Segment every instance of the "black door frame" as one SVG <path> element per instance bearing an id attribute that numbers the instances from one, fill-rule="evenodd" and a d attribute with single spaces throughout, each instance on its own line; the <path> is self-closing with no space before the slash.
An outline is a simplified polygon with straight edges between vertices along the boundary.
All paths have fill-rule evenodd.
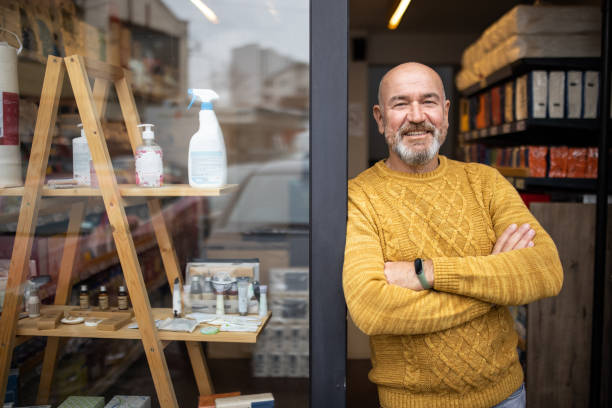
<path id="1" fill-rule="evenodd" d="M 347 144 L 348 126 L 347 122 L 348 84 L 348 0 L 311 0 L 310 5 L 310 219 L 311 223 L 310 258 L 310 406 L 318 408 L 341 408 L 346 406 L 346 308 L 343 295 L 341 275 L 345 240 L 347 193 Z"/>

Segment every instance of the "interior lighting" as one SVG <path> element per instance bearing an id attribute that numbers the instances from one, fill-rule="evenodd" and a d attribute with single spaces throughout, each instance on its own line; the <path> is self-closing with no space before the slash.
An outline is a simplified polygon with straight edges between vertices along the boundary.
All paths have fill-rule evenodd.
<path id="1" fill-rule="evenodd" d="M 388 29 L 393 30 L 397 28 L 405 12 L 411 1 L 412 0 L 401 0 L 398 5 L 388 22 Z"/>
<path id="2" fill-rule="evenodd" d="M 212 9 L 211 9 L 202 2 L 202 0 L 190 0 L 204 15 L 208 20 L 214 24 L 218 24 L 218 19 L 216 15 L 213 11 Z"/>

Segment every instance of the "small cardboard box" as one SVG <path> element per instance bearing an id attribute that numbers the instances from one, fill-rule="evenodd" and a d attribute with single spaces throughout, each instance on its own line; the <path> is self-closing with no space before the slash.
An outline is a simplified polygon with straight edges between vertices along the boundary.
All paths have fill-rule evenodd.
<path id="1" fill-rule="evenodd" d="M 57 408 L 104 408 L 104 398 L 95 396 L 70 396 Z"/>
<path id="2" fill-rule="evenodd" d="M 235 397 L 219 398 L 215 401 L 216 405 L 216 408 L 252 408 L 256 407 L 261 408 L 274 408 L 274 399 L 272 393 L 263 393 L 261 394 L 257 394 L 238 396 Z"/>
<path id="3" fill-rule="evenodd" d="M 151 400 L 149 396 L 134 396 L 116 395 L 106 404 L 105 408 L 151 408 Z"/>
<path id="4" fill-rule="evenodd" d="M 216 408 L 216 404 L 215 401 L 219 398 L 224 398 L 229 397 L 240 396 L 240 392 L 229 392 L 231 393 L 216 394 L 208 395 L 199 397 L 198 408 Z"/>

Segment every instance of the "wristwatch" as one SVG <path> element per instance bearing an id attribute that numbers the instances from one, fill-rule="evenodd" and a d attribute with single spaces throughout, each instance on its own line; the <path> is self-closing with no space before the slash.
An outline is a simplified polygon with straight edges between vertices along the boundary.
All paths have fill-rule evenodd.
<path id="1" fill-rule="evenodd" d="M 417 258 L 414 262 L 415 271 L 416 275 L 420 282 L 423 288 L 423 289 L 427 290 L 432 288 L 428 281 L 427 281 L 423 268 L 423 261 L 421 258 Z"/>

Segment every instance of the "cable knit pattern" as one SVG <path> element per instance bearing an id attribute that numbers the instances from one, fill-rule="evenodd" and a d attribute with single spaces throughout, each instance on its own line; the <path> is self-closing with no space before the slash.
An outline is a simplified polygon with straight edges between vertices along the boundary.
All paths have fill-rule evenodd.
<path id="1" fill-rule="evenodd" d="M 516 191 L 495 169 L 475 163 L 465 164 L 440 156 L 440 165 L 432 173 L 408 174 L 391 170 L 381 161 L 349 182 L 349 202 L 343 285 L 349 311 L 356 325 L 370 337 L 373 367 L 369 379 L 378 385 L 380 401 L 384 408 L 409 407 L 490 407 L 502 401 L 518 388 L 524 379 L 516 351 L 517 337 L 506 305 L 524 304 L 559 292 L 564 277 L 555 244 L 527 209 Z M 434 290 L 417 292 L 386 283 L 383 264 L 388 261 L 412 261 L 418 257 L 434 260 Z M 534 247 L 490 255 L 497 238 L 512 223 L 529 223 L 535 231 Z"/>

